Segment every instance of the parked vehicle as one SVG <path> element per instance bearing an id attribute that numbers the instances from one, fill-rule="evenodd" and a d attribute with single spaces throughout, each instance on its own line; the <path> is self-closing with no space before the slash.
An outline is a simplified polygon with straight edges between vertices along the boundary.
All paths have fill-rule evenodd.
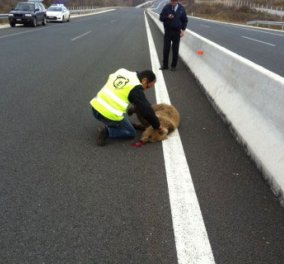
<path id="1" fill-rule="evenodd" d="M 60 21 L 58 22 L 63 22 L 67 21 L 68 23 L 70 20 L 70 12 L 63 4 L 59 4 L 57 5 L 52 5 L 48 8 L 46 13 L 47 17 L 47 21 L 50 22 L 55 21 L 53 22 Z"/>
<path id="2" fill-rule="evenodd" d="M 30 24 L 35 27 L 41 23 L 42 25 L 46 25 L 46 9 L 44 5 L 40 2 L 33 1 L 29 1 L 27 2 L 21 2 L 17 3 L 16 7 L 10 11 L 9 16 L 9 23 L 11 27 L 15 27 L 16 24 L 23 24 L 25 25 Z"/>

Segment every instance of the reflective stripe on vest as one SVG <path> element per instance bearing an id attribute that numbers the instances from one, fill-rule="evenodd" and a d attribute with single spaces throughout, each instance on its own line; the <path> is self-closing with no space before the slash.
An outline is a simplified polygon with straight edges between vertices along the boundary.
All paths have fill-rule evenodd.
<path id="1" fill-rule="evenodd" d="M 128 103 L 127 103 L 121 99 L 114 93 L 110 90 L 108 89 L 107 88 L 104 92 L 109 96 L 117 103 L 124 108 L 127 108 L 128 107 Z"/>
<path id="2" fill-rule="evenodd" d="M 96 97 L 98 98 L 94 98 L 102 105 L 112 113 L 118 116 L 123 116 L 123 112 L 118 110 L 117 110 L 108 104 L 103 100 L 99 97 Z"/>

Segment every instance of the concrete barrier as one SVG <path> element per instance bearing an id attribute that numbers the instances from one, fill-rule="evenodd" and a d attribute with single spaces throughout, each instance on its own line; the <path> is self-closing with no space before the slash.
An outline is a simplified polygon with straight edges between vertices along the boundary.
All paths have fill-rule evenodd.
<path id="1" fill-rule="evenodd" d="M 190 69 L 199 81 L 215 107 L 221 114 L 221 115 L 230 125 L 237 138 L 246 148 L 249 154 L 256 163 L 259 168 L 270 185 L 275 195 L 279 198 L 282 205 L 284 205 L 284 78 L 208 40 L 191 31 L 187 30 L 185 35 L 180 44 L 180 56 Z M 163 25 L 158 19 L 158 15 L 150 10 L 147 11 L 162 32 L 164 32 Z"/>

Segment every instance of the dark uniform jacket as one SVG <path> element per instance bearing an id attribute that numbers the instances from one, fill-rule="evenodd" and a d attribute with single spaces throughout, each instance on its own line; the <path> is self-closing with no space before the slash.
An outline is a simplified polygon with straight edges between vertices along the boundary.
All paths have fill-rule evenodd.
<path id="1" fill-rule="evenodd" d="M 164 25 L 165 30 L 184 30 L 186 29 L 188 20 L 187 17 L 185 9 L 181 4 L 178 4 L 178 7 L 176 13 L 174 10 L 172 5 L 170 4 L 168 4 L 164 6 L 160 15 L 160 21 L 162 21 Z M 171 14 L 175 15 L 173 19 L 169 19 L 168 16 Z"/>

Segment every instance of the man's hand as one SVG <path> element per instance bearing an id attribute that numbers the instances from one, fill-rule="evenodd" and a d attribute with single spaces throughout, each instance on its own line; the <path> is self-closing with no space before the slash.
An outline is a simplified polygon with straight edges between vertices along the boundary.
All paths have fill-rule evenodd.
<path id="1" fill-rule="evenodd" d="M 169 19 L 173 19 L 174 17 L 174 15 L 173 14 L 169 14 L 168 17 Z"/>
<path id="2" fill-rule="evenodd" d="M 181 39 L 184 35 L 184 31 L 182 29 L 180 32 L 180 37 Z"/>

